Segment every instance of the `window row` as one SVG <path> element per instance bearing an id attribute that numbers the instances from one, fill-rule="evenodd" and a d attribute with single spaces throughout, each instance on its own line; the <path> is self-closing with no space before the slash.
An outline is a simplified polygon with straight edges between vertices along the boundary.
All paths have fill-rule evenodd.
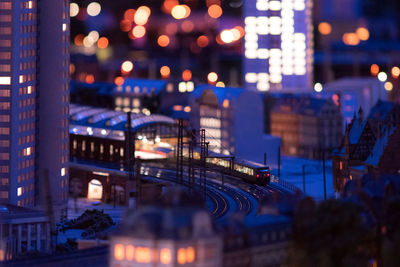
<path id="1" fill-rule="evenodd" d="M 35 104 L 35 99 L 33 98 L 27 98 L 29 99 L 19 100 L 19 106 L 20 108 L 25 107 L 27 107 Z"/>
<path id="2" fill-rule="evenodd" d="M 35 87 L 33 86 L 26 86 L 28 87 L 19 88 L 19 95 L 29 95 L 33 93 L 34 93 L 35 89 Z"/>
<path id="3" fill-rule="evenodd" d="M 18 176 L 18 183 L 20 183 L 24 181 L 30 180 L 34 178 L 34 171 L 29 171 L 31 172 L 24 173 Z"/>
<path id="4" fill-rule="evenodd" d="M 20 16 L 20 20 L 21 22 L 26 21 L 35 21 L 36 19 L 36 13 L 24 13 L 26 14 L 21 14 Z"/>
<path id="5" fill-rule="evenodd" d="M 9 147 L 10 143 L 9 140 L 0 140 L 0 147 L 5 148 Z"/>
<path id="6" fill-rule="evenodd" d="M 19 115 L 19 119 L 20 121 L 25 119 L 34 118 L 35 116 L 35 110 L 27 110 L 29 111 L 20 112 Z"/>
<path id="7" fill-rule="evenodd" d="M 36 56 L 36 49 L 25 49 L 21 51 L 20 52 L 20 56 L 21 60 L 23 58 L 33 57 Z"/>
<path id="8" fill-rule="evenodd" d="M 20 145 L 33 142 L 34 140 L 34 136 L 33 134 L 31 135 L 27 135 L 19 138 L 18 140 L 18 144 Z"/>
<path id="9" fill-rule="evenodd" d="M 21 34 L 28 33 L 32 33 L 37 32 L 37 26 L 35 25 L 28 25 L 24 26 L 21 26 L 20 28 L 20 32 Z"/>
<path id="10" fill-rule="evenodd" d="M 34 161 L 33 159 L 29 159 L 18 163 L 18 170 L 24 169 L 27 168 L 34 167 Z"/>
<path id="11" fill-rule="evenodd" d="M 26 62 L 20 63 L 19 69 L 22 71 L 22 70 L 35 69 L 36 65 L 36 62 L 34 61 L 28 61 L 30 62 Z"/>
<path id="12" fill-rule="evenodd" d="M 20 125 L 18 127 L 18 131 L 19 133 L 27 131 L 30 131 L 35 129 L 35 125 L 33 122 L 31 123 Z"/>
<path id="13" fill-rule="evenodd" d="M 7 1 L 9 2 L 0 2 L 0 10 L 10 10 L 12 9 L 12 5 L 11 1 Z"/>
<path id="14" fill-rule="evenodd" d="M 31 45 L 35 45 L 37 42 L 37 38 L 35 37 L 23 37 L 25 38 L 20 38 L 20 46 Z"/>

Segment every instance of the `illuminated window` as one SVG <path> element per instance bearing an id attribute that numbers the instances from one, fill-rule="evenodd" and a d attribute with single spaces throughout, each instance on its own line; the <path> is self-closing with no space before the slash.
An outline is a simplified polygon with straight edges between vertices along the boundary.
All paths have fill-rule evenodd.
<path id="1" fill-rule="evenodd" d="M 177 256 L 177 260 L 179 264 L 185 264 L 187 261 L 186 249 L 184 248 L 180 248 L 179 250 L 178 248 Z"/>
<path id="2" fill-rule="evenodd" d="M 62 168 L 61 171 L 61 176 L 65 176 L 66 174 L 66 168 Z"/>
<path id="3" fill-rule="evenodd" d="M 22 187 L 18 187 L 17 190 L 17 196 L 21 196 L 22 194 Z"/>
<path id="4" fill-rule="evenodd" d="M 340 170 L 344 169 L 343 168 L 343 164 L 340 160 L 339 166 L 340 164 Z"/>
<path id="5" fill-rule="evenodd" d="M 26 155 L 29 156 L 31 155 L 31 147 L 27 147 L 29 148 L 26 148 Z"/>
<path id="6" fill-rule="evenodd" d="M 10 85 L 11 83 L 11 77 L 0 77 L 0 85 Z"/>
<path id="7" fill-rule="evenodd" d="M 137 262 L 140 263 L 147 263 L 151 262 L 151 252 L 150 248 L 144 247 L 137 247 L 135 253 L 135 257 Z"/>
<path id="8" fill-rule="evenodd" d="M 67 25 L 68 24 L 64 23 L 63 22 L 62 27 L 63 32 L 67 31 Z"/>
<path id="9" fill-rule="evenodd" d="M 187 256 L 186 256 L 187 258 L 187 262 L 190 263 L 194 262 L 195 258 L 195 251 L 193 247 L 188 247 L 186 250 Z"/>
<path id="10" fill-rule="evenodd" d="M 117 260 L 123 260 L 125 256 L 124 250 L 124 246 L 121 244 L 116 244 L 114 247 L 114 258 Z"/>
<path id="11" fill-rule="evenodd" d="M 126 248 L 126 259 L 129 261 L 133 261 L 134 259 L 134 247 L 132 245 L 128 245 Z"/>
<path id="12" fill-rule="evenodd" d="M 170 264 L 171 260 L 171 253 L 170 249 L 166 248 L 162 248 L 160 251 L 160 262 L 163 264 Z"/>
<path id="13" fill-rule="evenodd" d="M 19 78 L 19 83 L 23 83 L 25 80 L 25 76 L 24 75 L 20 75 Z"/>

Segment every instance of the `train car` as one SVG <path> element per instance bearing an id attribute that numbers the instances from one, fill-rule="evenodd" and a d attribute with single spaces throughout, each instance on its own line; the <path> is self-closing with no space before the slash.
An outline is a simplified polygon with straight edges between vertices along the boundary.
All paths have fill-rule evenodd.
<path id="1" fill-rule="evenodd" d="M 230 174 L 240 178 L 249 183 L 261 185 L 266 186 L 270 181 L 271 176 L 269 167 L 258 163 L 246 160 L 240 159 L 233 159 L 228 156 L 211 152 L 206 159 L 206 164 L 211 168 L 217 168 L 221 171 L 225 173 Z M 200 154 L 196 150 L 194 153 L 194 160 L 199 161 L 200 159 Z"/>

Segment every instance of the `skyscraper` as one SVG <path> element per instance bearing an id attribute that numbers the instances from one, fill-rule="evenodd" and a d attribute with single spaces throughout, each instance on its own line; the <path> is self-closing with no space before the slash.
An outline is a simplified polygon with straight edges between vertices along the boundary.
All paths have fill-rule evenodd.
<path id="1" fill-rule="evenodd" d="M 247 0 L 242 2 L 244 3 L 244 15 L 245 29 L 244 78 L 245 88 L 249 90 L 260 91 L 279 91 L 294 92 L 305 91 L 311 88 L 313 56 L 311 14 L 312 0 Z"/>
<path id="2" fill-rule="evenodd" d="M 43 169 L 48 169 L 50 176 L 50 186 L 53 199 L 60 202 L 67 197 L 67 173 L 66 164 L 68 160 L 68 105 L 69 31 L 68 1 L 40 0 L 0 0 L 0 132 L 0 200 L 11 204 L 23 206 L 32 206 L 42 203 L 41 198 L 43 194 L 41 180 Z"/>

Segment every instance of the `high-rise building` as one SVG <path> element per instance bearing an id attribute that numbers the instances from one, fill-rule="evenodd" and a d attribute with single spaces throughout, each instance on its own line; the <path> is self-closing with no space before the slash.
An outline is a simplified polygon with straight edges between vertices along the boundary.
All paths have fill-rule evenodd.
<path id="1" fill-rule="evenodd" d="M 244 6 L 245 40 L 244 45 L 244 82 L 246 90 L 261 91 L 279 91 L 294 92 L 305 91 L 311 88 L 313 72 L 312 66 L 313 62 L 312 27 L 311 18 L 312 0 L 243 0 Z"/>
<path id="2" fill-rule="evenodd" d="M 0 201 L 21 206 L 33 206 L 40 203 L 43 192 L 41 181 L 42 171 L 46 168 L 49 172 L 49 186 L 52 196 L 55 201 L 66 199 L 67 195 L 67 173 L 66 164 L 68 160 L 68 105 L 69 29 L 68 1 L 38 0 L 0 0 L 0 156 Z"/>

